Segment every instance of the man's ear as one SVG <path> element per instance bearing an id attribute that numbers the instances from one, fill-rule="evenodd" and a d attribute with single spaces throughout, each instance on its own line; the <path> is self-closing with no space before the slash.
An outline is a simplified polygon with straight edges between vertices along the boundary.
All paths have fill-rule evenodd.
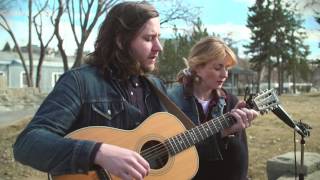
<path id="1" fill-rule="evenodd" d="M 116 39 L 116 43 L 119 48 L 119 49 L 123 50 L 123 46 L 121 42 L 121 37 L 118 36 Z"/>

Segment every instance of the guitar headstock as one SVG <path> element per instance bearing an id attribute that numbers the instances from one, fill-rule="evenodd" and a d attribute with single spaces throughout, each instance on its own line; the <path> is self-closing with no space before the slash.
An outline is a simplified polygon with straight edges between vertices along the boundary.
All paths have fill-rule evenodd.
<path id="1" fill-rule="evenodd" d="M 271 110 L 272 110 L 278 106 L 279 104 L 279 99 L 274 89 L 270 89 L 269 91 L 268 89 L 263 91 L 262 91 L 255 95 L 249 95 L 251 96 L 247 99 L 245 99 L 248 108 L 254 109 L 258 111 L 262 114 L 266 113 Z"/>

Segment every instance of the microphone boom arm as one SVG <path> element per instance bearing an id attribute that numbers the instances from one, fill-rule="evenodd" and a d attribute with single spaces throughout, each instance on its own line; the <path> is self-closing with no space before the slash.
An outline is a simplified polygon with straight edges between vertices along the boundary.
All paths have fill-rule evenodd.
<path id="1" fill-rule="evenodd" d="M 295 122 L 283 108 L 279 105 L 278 106 L 278 107 L 273 109 L 272 112 L 278 117 L 285 123 L 290 127 L 292 128 L 302 136 L 304 137 L 309 136 L 303 132 Z"/>

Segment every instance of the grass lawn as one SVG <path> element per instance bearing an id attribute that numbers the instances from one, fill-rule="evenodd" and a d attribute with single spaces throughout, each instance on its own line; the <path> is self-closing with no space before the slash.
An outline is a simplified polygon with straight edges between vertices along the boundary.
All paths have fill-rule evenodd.
<path id="1" fill-rule="evenodd" d="M 286 125 L 273 114 L 270 113 L 259 117 L 254 121 L 251 127 L 247 129 L 249 148 L 249 175 L 252 180 L 262 180 L 267 179 L 266 170 L 266 164 L 267 160 L 275 156 L 294 150 L 293 130 Z M 320 116 L 317 111 L 320 106 L 320 93 L 315 94 L 293 95 L 282 95 L 280 98 L 281 105 L 293 119 L 302 121 L 310 125 L 312 128 L 310 137 L 306 139 L 305 152 L 315 152 L 320 153 Z M 38 180 L 47 178 L 45 174 L 22 165 L 14 161 L 12 154 L 12 145 L 16 137 L 29 120 L 26 120 L 14 125 L 0 129 L 0 179 L 25 179 L 29 180 L 33 179 Z M 296 139 L 297 150 L 300 151 L 300 136 L 297 134 Z M 297 154 L 298 157 L 301 154 Z"/>

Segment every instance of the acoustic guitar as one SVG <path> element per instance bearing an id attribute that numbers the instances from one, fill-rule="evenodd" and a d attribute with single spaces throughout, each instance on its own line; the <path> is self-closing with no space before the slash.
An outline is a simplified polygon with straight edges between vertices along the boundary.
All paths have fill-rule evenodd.
<path id="1" fill-rule="evenodd" d="M 114 145 L 129 149 L 137 152 L 149 162 L 151 169 L 149 175 L 144 178 L 148 180 L 171 180 L 169 179 L 182 180 L 191 179 L 197 173 L 198 167 L 198 155 L 194 145 L 217 133 L 223 129 L 230 127 L 235 123 L 235 118 L 228 113 L 188 130 L 183 125 L 174 115 L 164 112 L 158 112 L 149 117 L 139 126 L 135 129 L 131 130 L 123 130 L 109 127 L 97 126 L 86 127 L 75 131 L 67 135 L 67 138 L 96 141 Z M 277 107 L 279 101 L 275 91 L 273 89 L 260 92 L 246 101 L 249 106 L 262 114 Z M 116 180 L 120 178 L 115 176 L 100 168 L 89 172 L 88 174 L 71 174 L 51 177 L 56 180 L 96 180 L 109 179 Z"/>

